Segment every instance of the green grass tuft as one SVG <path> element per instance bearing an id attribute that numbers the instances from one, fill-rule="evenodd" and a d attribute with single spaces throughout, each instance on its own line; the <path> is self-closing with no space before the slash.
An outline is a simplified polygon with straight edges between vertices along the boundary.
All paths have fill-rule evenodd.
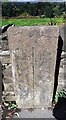
<path id="1" fill-rule="evenodd" d="M 2 19 L 2 22 L 0 19 L 0 26 L 3 26 L 9 24 L 15 24 L 17 26 L 36 26 L 45 25 L 49 25 L 50 23 L 50 18 L 39 18 L 37 19 L 32 18 L 28 19 Z M 56 25 L 62 25 L 64 21 L 64 19 L 62 18 L 52 18 L 52 20 L 51 18 L 52 22 L 56 22 Z"/>

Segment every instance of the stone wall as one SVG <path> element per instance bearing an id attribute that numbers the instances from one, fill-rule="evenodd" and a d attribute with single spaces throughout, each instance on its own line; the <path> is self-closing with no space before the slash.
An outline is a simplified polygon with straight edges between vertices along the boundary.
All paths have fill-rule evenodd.
<path id="1" fill-rule="evenodd" d="M 57 51 L 58 43 L 59 31 L 64 31 L 63 30 L 62 26 L 60 29 L 58 26 L 33 26 L 30 27 L 13 27 L 9 28 L 7 33 L 5 34 L 8 36 L 6 42 L 5 41 L 5 40 L 2 40 L 1 46 L 2 48 L 0 54 L 0 60 L 1 60 L 3 65 L 5 65 L 5 69 L 3 70 L 4 78 L 4 83 L 5 91 L 4 89 L 5 100 L 9 101 L 16 100 L 17 103 L 20 108 L 25 107 L 23 108 L 29 107 L 40 108 L 45 107 L 43 108 L 51 106 L 52 99 L 54 86 L 54 77 L 56 62 Z M 64 77 L 63 74 L 63 59 L 62 60 L 60 66 L 59 79 L 58 77 L 59 82 L 58 91 L 63 88 L 64 84 L 64 82 L 62 78 Z M 60 33 L 62 40 L 64 38 L 63 33 L 63 32 Z M 62 57 L 63 57 L 63 53 L 62 52 Z M 3 47 L 4 45 L 5 47 L 5 48 Z M 62 67 L 62 72 L 61 70 Z"/>
<path id="2" fill-rule="evenodd" d="M 13 87 L 12 83 L 13 85 L 12 78 L 12 70 L 10 69 L 12 69 L 11 65 L 10 52 L 9 48 L 8 39 L 7 31 L 2 34 L 1 29 L 0 27 L 0 60 L 2 64 L 2 69 L 3 71 L 2 72 L 4 76 L 3 80 L 2 81 L 4 85 L 3 97 L 4 97 L 6 101 L 9 100 L 7 101 L 14 100 L 15 100 L 14 97 L 11 96 L 14 96 L 14 91 L 11 89 L 13 88 L 12 85 Z"/>

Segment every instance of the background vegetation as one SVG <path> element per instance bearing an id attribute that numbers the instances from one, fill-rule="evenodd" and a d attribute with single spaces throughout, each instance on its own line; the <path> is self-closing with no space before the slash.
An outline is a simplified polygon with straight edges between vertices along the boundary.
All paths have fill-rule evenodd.
<path id="1" fill-rule="evenodd" d="M 66 6 L 65 2 L 63 3 L 56 3 L 44 2 L 32 3 L 28 2 L 26 3 L 22 2 L 24 3 L 18 2 L 2 2 L 2 19 L 3 17 L 2 21 L 2 25 L 8 24 L 9 23 L 13 23 L 17 25 L 46 25 L 51 23 L 49 22 L 53 22 L 58 24 L 59 26 L 59 24 L 64 22 L 64 20 L 66 17 Z M 0 25 L 1 27 L 1 23 Z"/>
<path id="2" fill-rule="evenodd" d="M 52 18 L 50 21 L 50 18 L 41 18 L 35 19 L 36 18 L 32 19 L 3 19 L 2 22 L 2 26 L 6 25 L 7 24 L 14 24 L 18 26 L 32 26 L 37 25 L 35 26 L 40 25 L 38 26 L 43 25 L 51 25 L 51 20 L 52 22 L 52 24 L 55 25 L 59 25 L 63 24 L 64 20 L 63 18 Z"/>

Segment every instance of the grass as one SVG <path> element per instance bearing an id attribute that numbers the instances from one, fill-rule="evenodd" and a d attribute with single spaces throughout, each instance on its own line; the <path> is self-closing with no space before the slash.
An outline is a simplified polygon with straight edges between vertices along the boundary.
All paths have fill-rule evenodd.
<path id="1" fill-rule="evenodd" d="M 9 24 L 15 24 L 17 26 L 34 26 L 37 25 L 35 26 L 40 25 L 38 26 L 43 25 L 50 25 L 47 23 L 50 23 L 50 18 L 39 18 L 37 19 L 32 18 L 28 19 L 2 19 L 2 23 L 0 19 L 0 26 L 3 26 Z M 64 20 L 63 18 L 52 18 L 51 20 L 54 22 L 56 22 L 56 25 L 60 25 L 63 24 Z"/>

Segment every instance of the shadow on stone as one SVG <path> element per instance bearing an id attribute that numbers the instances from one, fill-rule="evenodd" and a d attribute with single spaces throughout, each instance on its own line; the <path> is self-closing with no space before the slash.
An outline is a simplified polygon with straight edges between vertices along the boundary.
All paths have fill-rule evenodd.
<path id="1" fill-rule="evenodd" d="M 0 60 L 0 104 L 2 100 L 2 64 Z"/>
<path id="2" fill-rule="evenodd" d="M 61 57 L 62 49 L 63 45 L 63 41 L 60 35 L 59 34 L 58 43 L 57 51 L 56 64 L 55 69 L 54 82 L 54 86 L 53 97 L 52 104 L 55 98 L 56 93 L 58 84 L 58 78 L 60 65 Z"/>
<path id="3" fill-rule="evenodd" d="M 62 98 L 64 97 L 60 98 L 59 97 L 58 101 L 53 110 L 53 116 L 58 120 L 66 120 L 66 98 Z"/>

